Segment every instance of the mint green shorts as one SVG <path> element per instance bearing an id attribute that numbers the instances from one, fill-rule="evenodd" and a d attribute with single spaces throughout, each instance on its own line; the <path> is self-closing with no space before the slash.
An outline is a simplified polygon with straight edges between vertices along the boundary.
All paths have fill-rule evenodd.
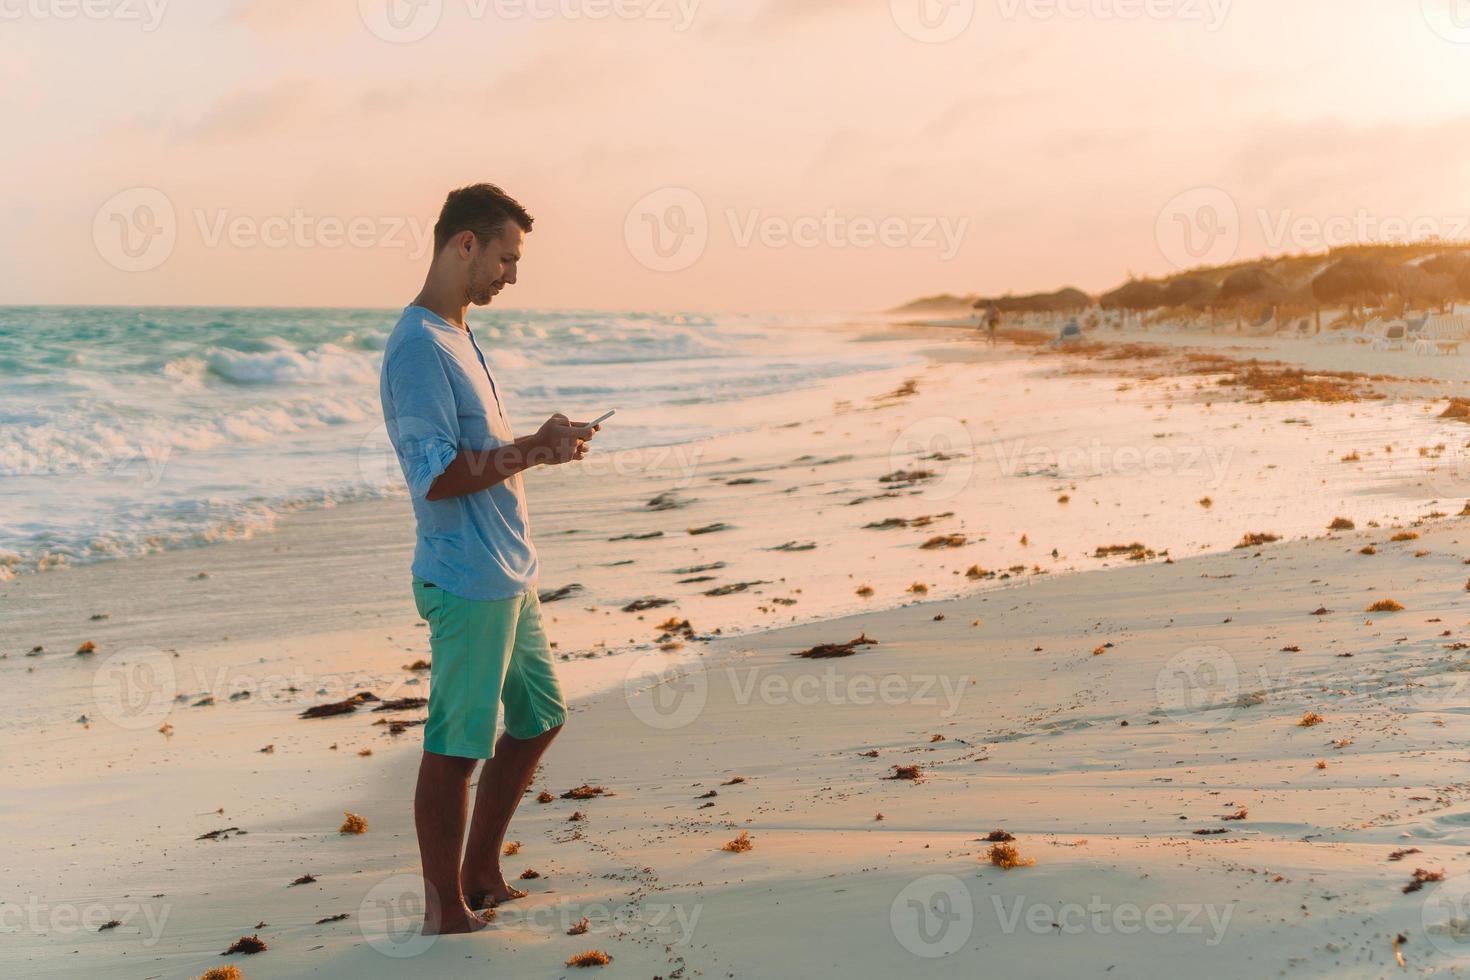
<path id="1" fill-rule="evenodd" d="M 563 724 L 567 711 L 542 622 L 540 604 L 534 589 L 512 599 L 479 602 L 459 597 L 414 576 L 413 590 L 418 613 L 429 623 L 432 655 L 429 713 L 424 736 L 424 751 L 459 758 L 487 759 L 492 758 L 500 704 L 504 705 L 505 732 L 514 739 L 531 739 Z"/>

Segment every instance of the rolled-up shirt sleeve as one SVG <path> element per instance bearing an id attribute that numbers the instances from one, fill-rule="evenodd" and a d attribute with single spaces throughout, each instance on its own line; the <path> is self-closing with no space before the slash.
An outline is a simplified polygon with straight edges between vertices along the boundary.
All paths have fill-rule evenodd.
<path id="1" fill-rule="evenodd" d="M 409 342 L 396 349 L 384 368 L 392 405 L 386 424 L 411 494 L 416 499 L 426 498 L 433 484 L 459 454 L 460 433 L 454 391 L 438 350 L 433 343 L 425 339 Z"/>

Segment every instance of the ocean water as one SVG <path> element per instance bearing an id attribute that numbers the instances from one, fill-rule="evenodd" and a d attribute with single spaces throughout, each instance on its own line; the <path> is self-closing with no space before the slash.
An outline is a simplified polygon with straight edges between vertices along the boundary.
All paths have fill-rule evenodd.
<path id="1" fill-rule="evenodd" d="M 399 313 L 393 310 L 0 307 L 0 577 L 242 537 L 268 530 L 288 511 L 402 494 L 401 477 L 382 461 L 384 440 L 377 389 L 383 344 Z M 533 427 L 554 411 L 593 416 L 611 408 L 638 409 L 639 424 L 609 425 L 600 436 L 600 448 L 622 450 L 690 441 L 740 426 L 739 401 L 852 373 L 893 366 L 892 352 L 840 341 L 823 320 L 736 316 L 478 310 L 470 320 L 501 384 L 518 431 Z M 731 403 L 723 428 L 693 426 L 681 420 L 680 406 L 710 402 Z"/>

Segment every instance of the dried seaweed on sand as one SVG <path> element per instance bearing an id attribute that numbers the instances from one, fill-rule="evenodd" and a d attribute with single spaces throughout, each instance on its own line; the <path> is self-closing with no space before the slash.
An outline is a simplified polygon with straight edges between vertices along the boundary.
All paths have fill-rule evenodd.
<path id="1" fill-rule="evenodd" d="M 1035 865 L 1035 859 L 1022 858 L 1017 847 L 1012 843 L 1008 842 L 994 843 L 986 852 L 986 856 L 990 863 L 1005 870 Z"/>
<path id="2" fill-rule="evenodd" d="M 687 533 L 691 535 L 703 535 L 729 529 L 730 525 L 724 522 L 716 522 L 714 523 L 694 528 L 688 528 Z"/>
<path id="3" fill-rule="evenodd" d="M 223 840 L 228 839 L 231 834 L 242 834 L 247 833 L 238 827 L 231 827 L 218 829 L 207 832 L 196 837 L 195 840 Z"/>
<path id="4" fill-rule="evenodd" d="M 1410 882 L 1403 887 L 1402 891 L 1406 894 L 1421 890 L 1426 883 L 1443 882 L 1446 873 L 1442 871 L 1433 872 L 1422 869 L 1416 868 Z"/>
<path id="5" fill-rule="evenodd" d="M 1234 547 L 1238 550 L 1261 546 L 1281 540 L 1279 535 L 1266 532 L 1255 532 L 1245 534 L 1239 543 Z"/>
<path id="6" fill-rule="evenodd" d="M 650 609 L 658 608 L 673 604 L 675 600 L 655 597 L 636 600 L 622 607 L 621 611 L 626 612 L 638 612 Z"/>
<path id="7" fill-rule="evenodd" d="M 819 644 L 807 649 L 793 653 L 793 656 L 806 659 L 825 659 L 845 657 L 854 655 L 860 646 L 877 645 L 878 641 L 867 637 L 864 632 L 856 638 L 845 643 L 829 643 Z"/>
<path id="8" fill-rule="evenodd" d="M 220 955 L 247 954 L 254 954 L 268 950 L 268 944 L 256 935 L 240 937 Z"/>
<path id="9" fill-rule="evenodd" d="M 723 845 L 721 849 L 728 852 L 737 853 L 742 853 L 753 849 L 753 842 L 747 831 L 741 830 L 737 836 Z"/>
<path id="10" fill-rule="evenodd" d="M 1139 542 L 1135 542 L 1128 544 L 1119 544 L 1099 546 L 1095 549 L 1094 557 L 1098 559 L 1122 555 L 1132 560 L 1140 561 L 1156 556 L 1155 552 Z"/>
<path id="11" fill-rule="evenodd" d="M 754 586 L 770 583 L 763 581 L 753 581 L 733 583 L 721 586 L 705 591 L 702 595 L 713 597 L 723 596 L 743 592 Z"/>
<path id="12" fill-rule="evenodd" d="M 421 709 L 428 704 L 428 699 L 421 697 L 405 697 L 383 701 L 372 710 L 376 712 L 386 712 Z"/>
<path id="13" fill-rule="evenodd" d="M 376 702 L 380 700 L 377 696 L 369 692 L 359 692 L 351 697 L 341 701 L 318 705 L 314 705 L 301 712 L 298 717 L 302 719 L 310 719 L 328 717 L 355 712 L 359 706 L 365 703 Z"/>

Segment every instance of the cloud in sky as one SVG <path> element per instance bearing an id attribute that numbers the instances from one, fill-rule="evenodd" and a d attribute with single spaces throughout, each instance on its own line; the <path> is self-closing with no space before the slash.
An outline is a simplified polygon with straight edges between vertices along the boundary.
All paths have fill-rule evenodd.
<path id="1" fill-rule="evenodd" d="M 680 31 L 675 0 L 629 0 L 628 17 L 597 17 L 578 0 L 442 0 L 432 31 L 401 44 L 375 35 L 350 1 L 206 0 L 171 13 L 151 35 L 109 23 L 17 24 L 19 56 L 0 68 L 16 92 L 0 110 L 8 130 L 25 134 L 8 162 L 16 176 L 0 193 L 0 251 L 34 258 L 28 273 L 0 279 L 0 302 L 279 303 L 394 306 L 417 287 L 425 262 L 401 249 L 292 240 L 279 247 L 221 242 L 202 233 L 221 213 L 258 226 L 302 212 L 320 219 L 431 223 L 446 189 L 481 178 L 500 181 L 538 214 L 516 303 L 618 308 L 874 309 L 929 291 L 1111 287 L 1127 274 L 1171 271 L 1153 232 L 1158 212 L 1173 195 L 1204 184 L 1226 188 L 1247 220 L 1242 251 L 1272 251 L 1257 213 L 1470 213 L 1461 159 L 1470 139 L 1461 119 L 1470 61 L 1419 17 L 1419 7 L 1348 0 L 1235 0 L 1218 32 L 1170 19 L 1045 18 L 1030 4 L 979 5 L 972 24 L 955 40 L 932 45 L 907 34 L 884 2 L 702 0 Z M 144 273 L 110 267 L 91 240 L 96 207 L 134 185 L 163 191 L 178 211 L 179 235 L 168 261 Z M 688 268 L 660 272 L 627 236 L 633 206 L 664 187 L 692 190 L 703 212 L 704 250 Z M 916 244 L 925 221 L 966 229 L 952 249 Z M 901 245 L 872 244 L 850 231 L 866 222 L 906 228 Z M 672 236 L 690 214 L 674 209 L 662 230 Z"/>

